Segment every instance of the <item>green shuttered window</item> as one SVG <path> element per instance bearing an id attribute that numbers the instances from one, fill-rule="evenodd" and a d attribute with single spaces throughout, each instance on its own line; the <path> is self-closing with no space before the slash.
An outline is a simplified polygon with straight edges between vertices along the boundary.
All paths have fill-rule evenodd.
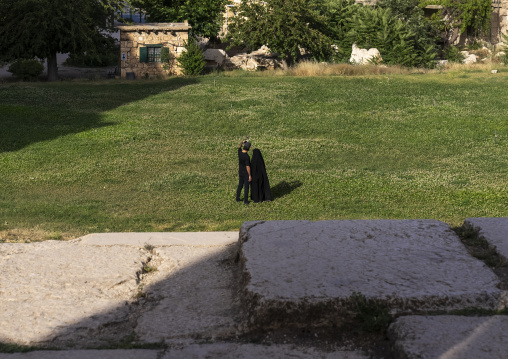
<path id="1" fill-rule="evenodd" d="M 163 46 L 161 45 L 149 45 L 145 47 L 140 47 L 140 62 L 146 62 L 144 63 L 155 62 L 160 62 L 160 58 L 161 50 Z"/>

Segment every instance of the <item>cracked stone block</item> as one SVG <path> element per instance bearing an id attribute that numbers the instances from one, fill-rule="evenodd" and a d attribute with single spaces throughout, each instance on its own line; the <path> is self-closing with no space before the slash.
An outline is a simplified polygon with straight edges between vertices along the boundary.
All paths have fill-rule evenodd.
<path id="1" fill-rule="evenodd" d="M 495 274 L 480 261 L 470 256 L 454 232 L 444 223 L 434 220 L 346 220 L 342 221 L 276 221 L 244 223 L 240 231 L 240 258 L 243 282 L 242 299 L 248 314 L 250 326 L 273 327 L 287 324 L 296 326 L 309 323 L 316 325 L 333 323 L 339 326 L 350 313 L 351 295 L 356 292 L 384 304 L 394 313 L 418 313 L 430 311 L 445 311 L 470 307 L 497 309 L 503 300 L 503 293 L 496 287 L 499 281 Z"/>
<path id="2" fill-rule="evenodd" d="M 503 359 L 507 358 L 508 328 L 508 316 L 474 317 L 444 315 L 428 317 L 424 316 L 411 316 L 398 318 L 390 327 L 388 333 L 390 339 L 393 343 L 395 353 L 399 358 L 412 359 Z"/>
<path id="3" fill-rule="evenodd" d="M 46 242 L 26 244 L 0 244 L 0 304 L 0 342 L 28 345 L 43 344 L 59 338 L 71 338 L 88 330 L 94 330 L 106 324 L 125 320 L 129 313 L 127 304 L 137 292 L 137 272 L 141 270 L 146 254 L 135 248 L 81 246 L 70 242 L 46 241 Z"/>
<path id="4" fill-rule="evenodd" d="M 487 217 L 483 218 L 467 218 L 464 222 L 469 223 L 473 226 L 480 228 L 480 235 L 483 235 L 488 242 L 496 247 L 497 252 L 506 258 L 508 258 L 508 217 L 501 217 L 497 218 L 493 217 Z"/>
<path id="5" fill-rule="evenodd" d="M 140 315 L 135 331 L 139 340 L 145 342 L 158 342 L 167 339 L 191 336 L 215 337 L 235 333 L 235 310 L 238 306 L 234 302 L 235 286 L 232 269 L 223 263 L 232 260 L 234 253 L 232 246 L 204 247 L 191 247 L 176 246 L 172 247 L 159 247 L 155 249 L 156 257 L 158 262 L 157 271 L 150 277 L 144 290 L 148 299 L 147 305 L 151 305 L 150 309 Z"/>

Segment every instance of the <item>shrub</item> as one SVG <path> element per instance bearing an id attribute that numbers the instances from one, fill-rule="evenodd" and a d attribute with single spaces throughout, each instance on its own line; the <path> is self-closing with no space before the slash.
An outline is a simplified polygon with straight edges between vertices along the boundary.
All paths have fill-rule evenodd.
<path id="1" fill-rule="evenodd" d="M 508 65 L 508 33 L 502 34 L 502 36 L 505 46 L 502 47 L 501 50 L 504 53 L 499 57 L 501 62 L 505 65 Z"/>
<path id="2" fill-rule="evenodd" d="M 191 38 L 185 45 L 185 49 L 177 60 L 178 64 L 182 69 L 184 75 L 188 76 L 199 75 L 203 73 L 205 65 L 205 61 L 202 50 L 200 48 L 196 40 Z"/>
<path id="3" fill-rule="evenodd" d="M 13 63 L 9 66 L 8 71 L 18 78 L 24 81 L 28 81 L 35 80 L 42 74 L 44 70 L 44 66 L 38 61 L 34 59 L 19 59 Z"/>
<path id="4" fill-rule="evenodd" d="M 449 46 L 444 49 L 444 56 L 449 62 L 462 63 L 463 63 L 465 57 L 457 46 Z"/>

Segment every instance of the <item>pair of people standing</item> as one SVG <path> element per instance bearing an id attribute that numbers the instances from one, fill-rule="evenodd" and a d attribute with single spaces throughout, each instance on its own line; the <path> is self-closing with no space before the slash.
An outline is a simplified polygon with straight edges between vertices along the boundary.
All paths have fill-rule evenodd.
<path id="1" fill-rule="evenodd" d="M 248 154 L 251 144 L 245 140 L 238 146 L 239 170 L 239 182 L 236 195 L 236 201 L 240 203 L 242 188 L 244 191 L 244 204 L 248 204 L 249 192 L 249 184 L 251 188 L 251 199 L 256 203 L 264 201 L 271 201 L 271 196 L 269 183 L 263 158 L 259 149 L 254 149 L 253 151 L 252 162 Z"/>

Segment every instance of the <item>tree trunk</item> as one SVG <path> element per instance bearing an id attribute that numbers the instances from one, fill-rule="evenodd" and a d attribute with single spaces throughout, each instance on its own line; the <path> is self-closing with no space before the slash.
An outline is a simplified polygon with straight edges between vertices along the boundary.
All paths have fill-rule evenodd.
<path id="1" fill-rule="evenodd" d="M 47 65 L 48 81 L 57 81 L 58 79 L 58 74 L 57 57 L 57 53 L 56 51 L 52 51 L 50 55 L 48 56 L 47 61 Z"/>

